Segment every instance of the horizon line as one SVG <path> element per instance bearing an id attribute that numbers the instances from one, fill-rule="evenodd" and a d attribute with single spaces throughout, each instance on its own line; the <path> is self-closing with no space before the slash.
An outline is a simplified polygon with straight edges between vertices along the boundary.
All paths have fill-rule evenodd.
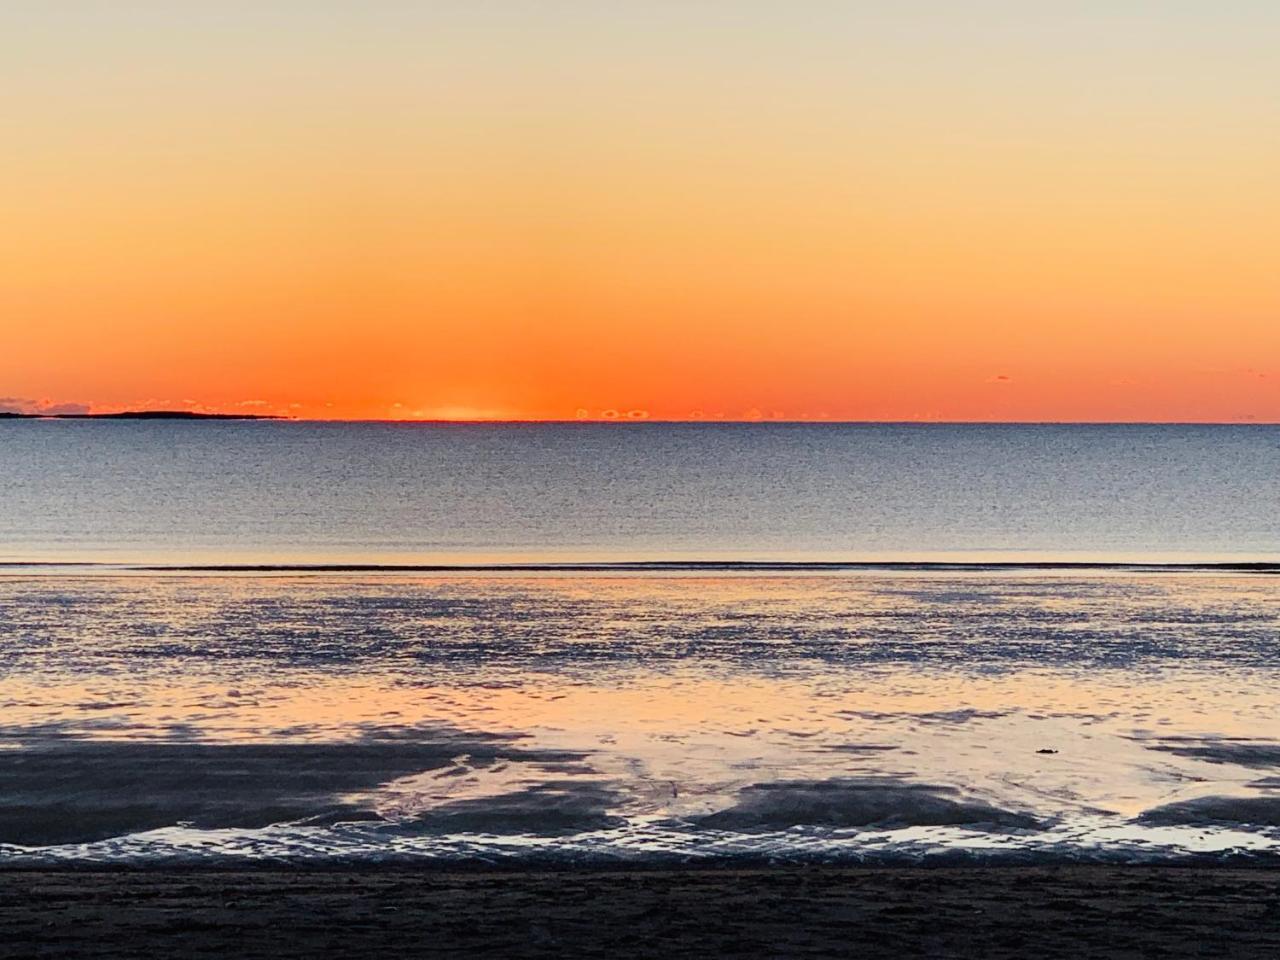
<path id="1" fill-rule="evenodd" d="M 611 426 L 664 425 L 735 425 L 939 426 L 1280 426 L 1280 419 L 1171 419 L 1167 420 L 1069 419 L 899 419 L 709 418 L 704 419 L 651 417 L 639 418 L 539 418 L 535 417 L 477 418 L 312 417 L 283 414 L 259 414 L 157 409 L 153 410 L 127 410 L 96 413 L 2 413 L 0 420 L 185 420 L 357 424 L 486 425 L 607 425 Z"/>
<path id="2" fill-rule="evenodd" d="M 719 419 L 659 418 L 441 418 L 325 418 L 279 416 L 256 419 L 308 423 L 363 423 L 452 424 L 547 424 L 634 425 L 654 424 L 733 425 L 1042 425 L 1251 425 L 1280 426 L 1280 420 L 1069 420 L 905 419 L 813 419 L 791 418 L 745 419 L 736 418 Z"/>
<path id="3" fill-rule="evenodd" d="M 175 563 L 96 560 L 0 560 L 0 575 L 17 570 L 44 569 L 66 569 L 148 573 L 574 573 L 602 573 L 859 572 L 889 571 L 920 572 L 1078 571 L 1153 572 L 1223 572 L 1280 575 L 1280 559 L 1139 560 L 1071 559 L 982 560 L 908 559 L 851 559 L 839 560 L 693 559 L 582 560 L 487 562 L 239 562 Z"/>

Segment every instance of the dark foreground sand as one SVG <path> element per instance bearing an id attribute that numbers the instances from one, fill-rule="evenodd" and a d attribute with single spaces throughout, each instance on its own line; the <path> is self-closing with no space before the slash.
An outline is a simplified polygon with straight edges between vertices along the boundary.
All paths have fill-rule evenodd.
<path id="1" fill-rule="evenodd" d="M 264 871 L 0 872 L 0 957 L 240 957 L 360 956 L 379 959 L 407 956 L 589 957 L 969 957 L 1280 957 L 1280 871 L 1184 868 L 1004 868 L 798 869 L 560 872 Z"/>

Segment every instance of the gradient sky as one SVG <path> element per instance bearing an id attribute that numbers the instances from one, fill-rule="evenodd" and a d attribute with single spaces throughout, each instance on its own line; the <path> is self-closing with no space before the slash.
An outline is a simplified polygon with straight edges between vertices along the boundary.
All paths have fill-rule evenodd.
<path id="1" fill-rule="evenodd" d="M 0 408 L 157 407 L 283 412 L 312 417 L 572 417 L 1079 420 L 1280 420 L 1280 5 L 1273 0 L 752 2 L 571 0 L 431 2 L 8 0 L 0 8 Z"/>

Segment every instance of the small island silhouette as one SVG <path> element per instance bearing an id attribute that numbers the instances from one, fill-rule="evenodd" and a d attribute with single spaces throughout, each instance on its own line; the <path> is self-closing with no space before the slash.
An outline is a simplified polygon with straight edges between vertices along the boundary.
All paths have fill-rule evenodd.
<path id="1" fill-rule="evenodd" d="M 277 420 L 286 418 L 273 415 L 226 413 L 206 413 L 176 410 L 144 410 L 142 411 L 126 411 L 111 413 L 59 413 L 23 412 L 0 412 L 0 419 L 92 419 L 115 420 Z"/>

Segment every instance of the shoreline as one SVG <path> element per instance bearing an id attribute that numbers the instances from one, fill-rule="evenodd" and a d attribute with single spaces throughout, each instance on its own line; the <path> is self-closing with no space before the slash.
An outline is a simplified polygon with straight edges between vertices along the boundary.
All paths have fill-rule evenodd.
<path id="1" fill-rule="evenodd" d="M 1019 957 L 1271 957 L 1280 952 L 1280 870 L 1255 867 L 1066 865 L 1062 866 L 799 867 L 536 870 L 487 869 L 480 865 L 464 870 L 349 869 L 28 869 L 0 871 L 0 956 L 82 957 L 183 956 L 294 957 L 377 952 L 381 958 L 430 955 L 556 956 Z"/>
<path id="2" fill-rule="evenodd" d="M 776 560 L 678 560 L 415 563 L 308 562 L 226 563 L 154 563 L 102 560 L 0 560 L 0 572 L 15 573 L 60 570 L 149 574 L 213 573 L 222 574 L 289 573 L 307 574 L 398 573 L 444 574 L 555 573 L 618 574 L 784 574 L 827 573 L 991 573 L 1240 574 L 1280 574 L 1280 559 L 1227 561 L 1174 561 L 1044 560 L 938 561 L 858 560 L 840 561 Z"/>

